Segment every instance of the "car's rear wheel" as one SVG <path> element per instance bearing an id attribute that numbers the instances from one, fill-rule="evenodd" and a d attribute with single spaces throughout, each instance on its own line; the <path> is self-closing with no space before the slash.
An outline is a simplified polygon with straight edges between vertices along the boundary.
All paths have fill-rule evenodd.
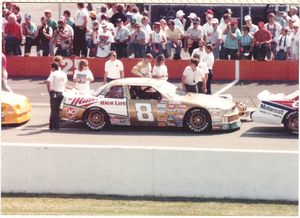
<path id="1" fill-rule="evenodd" d="M 299 126 L 298 121 L 298 111 L 295 111 L 288 113 L 285 118 L 284 123 L 285 128 L 291 133 L 294 134 L 298 134 L 298 130 Z"/>
<path id="2" fill-rule="evenodd" d="M 107 114 L 104 110 L 100 108 L 95 107 L 87 110 L 84 115 L 84 121 L 88 128 L 92 130 L 98 130 L 96 131 L 102 130 L 109 125 L 109 119 Z"/>
<path id="3" fill-rule="evenodd" d="M 199 108 L 195 108 L 197 109 L 192 109 L 192 110 L 188 112 L 185 118 L 185 125 L 190 131 L 200 133 L 205 132 L 211 129 L 211 118 L 207 111 L 203 109 Z"/>

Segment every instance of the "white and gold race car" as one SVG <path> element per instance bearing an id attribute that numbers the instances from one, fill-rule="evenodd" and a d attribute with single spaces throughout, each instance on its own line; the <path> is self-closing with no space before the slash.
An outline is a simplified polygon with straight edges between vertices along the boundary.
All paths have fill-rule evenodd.
<path id="1" fill-rule="evenodd" d="M 1 123 L 2 125 L 7 124 L 21 124 L 27 122 L 31 117 L 31 106 L 28 98 L 25 96 L 18 94 L 10 92 L 2 91 L 1 94 Z"/>
<path id="2" fill-rule="evenodd" d="M 64 93 L 64 98 L 61 106 L 60 117 L 64 119 L 77 121 L 81 120 L 85 123 L 87 127 L 93 130 L 101 130 L 110 125 L 121 125 L 152 126 L 165 127 L 169 126 L 176 127 L 185 127 L 194 132 L 203 132 L 211 130 L 226 130 L 239 128 L 241 124 L 240 119 L 240 111 L 237 104 L 233 102 L 231 96 L 215 96 L 191 93 L 187 93 L 176 86 L 166 81 L 147 78 L 126 78 L 113 81 L 101 87 L 95 92 L 88 94 L 82 94 L 70 91 Z"/>

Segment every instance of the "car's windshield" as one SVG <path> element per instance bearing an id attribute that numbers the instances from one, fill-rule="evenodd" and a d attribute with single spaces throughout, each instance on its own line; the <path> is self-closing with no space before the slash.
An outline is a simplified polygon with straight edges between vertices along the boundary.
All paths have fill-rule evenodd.
<path id="1" fill-rule="evenodd" d="M 188 93 L 181 89 L 177 87 L 177 86 L 166 81 L 162 81 L 157 87 L 164 93 L 173 98 L 175 98 L 179 96 L 184 96 L 188 94 Z"/>

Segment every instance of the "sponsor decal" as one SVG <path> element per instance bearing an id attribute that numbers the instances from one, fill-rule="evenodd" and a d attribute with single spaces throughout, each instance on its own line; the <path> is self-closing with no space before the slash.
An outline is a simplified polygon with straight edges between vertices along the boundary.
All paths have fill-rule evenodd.
<path id="1" fill-rule="evenodd" d="M 96 98 L 86 98 L 80 97 L 76 97 L 72 100 L 71 105 L 72 105 L 80 107 L 87 107 L 97 102 L 99 100 Z"/>
<path id="2" fill-rule="evenodd" d="M 268 111 L 272 113 L 278 114 L 279 115 L 283 115 L 285 111 L 285 110 L 273 107 L 269 105 L 263 104 L 262 102 L 261 107 L 261 109 L 264 110 Z"/>
<path id="3" fill-rule="evenodd" d="M 168 115 L 168 116 L 167 120 L 170 121 L 174 121 L 175 120 L 175 116 L 173 115 Z"/>
<path id="4" fill-rule="evenodd" d="M 159 127 L 163 127 L 167 126 L 167 123 L 162 121 L 158 121 L 158 125 Z"/>
<path id="5" fill-rule="evenodd" d="M 157 104 L 157 112 L 160 113 L 165 113 L 167 110 L 167 105 L 165 104 Z"/>
<path id="6" fill-rule="evenodd" d="M 183 125 L 183 119 L 176 119 L 175 123 L 176 127 L 182 127 Z"/>
<path id="7" fill-rule="evenodd" d="M 104 105 L 119 106 L 126 106 L 126 102 L 122 101 L 108 101 L 102 100 L 101 102 L 100 100 L 100 105 Z"/>
<path id="8" fill-rule="evenodd" d="M 71 107 L 69 107 L 66 112 L 68 117 L 70 118 L 74 116 L 75 112 L 75 109 Z"/>
<path id="9" fill-rule="evenodd" d="M 177 108 L 182 109 L 186 109 L 188 107 L 185 105 L 181 104 L 177 106 L 179 107 Z"/>
<path id="10" fill-rule="evenodd" d="M 293 101 L 292 107 L 297 108 L 299 107 L 299 101 L 298 100 L 294 102 Z"/>
<path id="11" fill-rule="evenodd" d="M 175 109 L 176 107 L 176 105 L 174 104 L 169 104 L 168 107 L 168 109 Z"/>

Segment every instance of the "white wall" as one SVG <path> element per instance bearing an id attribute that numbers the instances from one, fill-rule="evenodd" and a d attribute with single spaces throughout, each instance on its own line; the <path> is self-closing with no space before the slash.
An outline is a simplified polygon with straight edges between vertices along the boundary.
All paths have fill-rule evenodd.
<path id="1" fill-rule="evenodd" d="M 88 146 L 84 147 L 42 146 L 22 146 L 4 145 L 2 149 L 2 192 L 47 193 L 60 193 L 71 194 L 88 193 L 104 195 L 155 196 L 197 197 L 214 198 L 233 198 L 256 199 L 287 200 L 298 201 L 298 153 L 286 152 L 279 153 L 275 152 L 237 151 L 225 151 L 219 150 L 211 151 L 203 149 L 187 149 L 137 148 Z"/>

